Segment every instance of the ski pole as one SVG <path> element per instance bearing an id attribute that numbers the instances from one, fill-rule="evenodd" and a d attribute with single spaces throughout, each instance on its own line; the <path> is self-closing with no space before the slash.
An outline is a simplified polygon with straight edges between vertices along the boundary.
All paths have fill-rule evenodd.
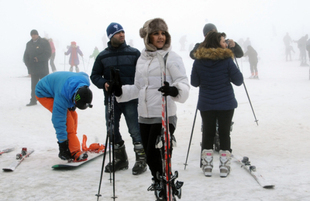
<path id="1" fill-rule="evenodd" d="M 84 72 L 86 72 L 85 68 L 84 59 L 82 55 L 83 66 L 84 68 Z"/>
<path id="2" fill-rule="evenodd" d="M 243 80 L 243 85 L 246 92 L 246 94 L 250 104 L 252 112 L 253 113 L 256 124 L 258 125 L 258 121 L 255 114 L 251 101 L 249 95 L 245 84 Z M 238 68 L 240 70 L 238 63 L 235 57 L 235 61 Z"/>
<path id="3" fill-rule="evenodd" d="M 66 55 L 64 53 L 64 72 L 65 70 L 65 65 L 66 59 Z"/>
<path id="4" fill-rule="evenodd" d="M 189 153 L 192 140 L 194 128 L 197 114 L 198 108 L 196 108 L 196 109 L 193 122 L 191 133 L 190 140 L 189 142 L 187 154 L 185 163 L 184 164 L 184 170 L 187 168 L 185 167 L 189 164 L 187 164 Z"/>
<path id="5" fill-rule="evenodd" d="M 110 149 L 110 146 L 108 144 L 109 138 L 109 134 L 107 134 L 105 143 L 105 147 L 103 157 L 101 172 L 100 177 L 99 185 L 98 189 L 98 193 L 96 194 L 97 198 L 97 201 L 99 201 L 99 197 L 103 196 L 100 193 L 100 192 L 102 181 L 103 174 L 105 161 L 107 149 L 108 145 Z"/>

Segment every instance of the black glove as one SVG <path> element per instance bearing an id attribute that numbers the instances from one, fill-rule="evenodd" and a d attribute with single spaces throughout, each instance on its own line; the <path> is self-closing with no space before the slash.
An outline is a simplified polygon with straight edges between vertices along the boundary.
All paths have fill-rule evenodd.
<path id="1" fill-rule="evenodd" d="M 174 97 L 175 97 L 179 94 L 178 89 L 174 86 L 170 87 L 168 82 L 164 81 L 164 86 L 161 87 L 157 90 L 163 93 L 163 96 L 169 96 L 167 95 Z"/>
<path id="2" fill-rule="evenodd" d="M 72 159 L 70 150 L 69 149 L 68 144 L 68 140 L 65 141 L 61 143 L 57 142 L 59 146 L 59 156 L 58 154 L 59 158 L 61 158 L 63 160 L 68 160 Z"/>
<path id="3" fill-rule="evenodd" d="M 111 95 L 113 92 L 115 96 L 121 96 L 122 94 L 122 86 L 120 77 L 119 72 L 119 70 L 112 67 L 111 70 L 111 77 L 110 82 L 107 83 L 109 84 L 108 93 Z"/>

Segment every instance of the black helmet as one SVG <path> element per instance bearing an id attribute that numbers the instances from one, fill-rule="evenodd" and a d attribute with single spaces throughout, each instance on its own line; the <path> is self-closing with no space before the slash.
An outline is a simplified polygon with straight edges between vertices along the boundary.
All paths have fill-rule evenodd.
<path id="1" fill-rule="evenodd" d="M 211 23 L 208 23 L 204 26 L 203 31 L 204 36 L 205 36 L 211 31 L 216 31 L 217 33 L 217 29 L 215 25 Z"/>
<path id="2" fill-rule="evenodd" d="M 92 108 L 91 102 L 92 100 L 92 92 L 89 88 L 88 86 L 83 86 L 79 88 L 74 96 L 74 102 L 77 108 L 84 110 L 85 109 L 88 107 Z"/>

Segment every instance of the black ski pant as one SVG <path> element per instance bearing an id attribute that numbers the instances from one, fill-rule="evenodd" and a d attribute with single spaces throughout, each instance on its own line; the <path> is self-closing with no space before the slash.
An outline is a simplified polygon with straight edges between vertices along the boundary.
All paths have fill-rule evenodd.
<path id="1" fill-rule="evenodd" d="M 231 152 L 232 151 L 231 146 L 230 130 L 231 126 L 232 119 L 234 112 L 234 110 L 211 110 L 209 111 L 200 111 L 203 123 L 202 147 L 202 151 L 204 149 L 213 149 L 214 137 L 216 133 L 216 124 L 218 121 L 218 128 L 220 143 L 220 150 L 227 150 Z"/>
<path id="2" fill-rule="evenodd" d="M 41 74 L 31 74 L 31 96 L 30 103 L 36 103 L 37 101 L 35 93 L 35 90 L 36 86 L 40 79 L 41 79 L 47 75 L 48 74 L 43 73 L 39 73 Z"/>
<path id="3" fill-rule="evenodd" d="M 161 154 L 160 153 L 160 149 L 156 148 L 155 147 L 156 142 L 157 138 L 161 135 L 162 125 L 161 123 L 153 124 L 144 124 L 140 123 L 140 130 L 143 146 L 146 154 L 147 162 L 148 165 L 153 177 L 156 179 L 156 172 L 158 172 L 162 175 L 163 170 Z M 173 135 L 175 128 L 172 124 L 169 124 L 169 130 L 171 135 Z"/>

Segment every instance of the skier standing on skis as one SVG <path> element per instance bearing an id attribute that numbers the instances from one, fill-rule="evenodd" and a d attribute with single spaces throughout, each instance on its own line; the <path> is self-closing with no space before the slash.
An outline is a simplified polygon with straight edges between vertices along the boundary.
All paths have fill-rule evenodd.
<path id="1" fill-rule="evenodd" d="M 78 68 L 79 62 L 78 54 L 83 57 L 83 54 L 79 47 L 79 46 L 76 45 L 76 42 L 72 41 L 71 43 L 71 47 L 70 45 L 69 48 L 65 54 L 65 55 L 69 55 L 70 53 L 69 61 L 70 67 L 69 71 L 72 72 L 73 70 L 73 66 L 77 67 L 76 68 L 76 72 L 79 72 L 79 66 Z"/>
<path id="2" fill-rule="evenodd" d="M 169 120 L 169 128 L 171 137 L 175 130 L 177 121 L 176 110 L 176 102 L 184 103 L 188 97 L 190 88 L 183 62 L 181 57 L 171 50 L 171 37 L 168 31 L 167 25 L 163 19 L 157 18 L 146 21 L 144 25 L 140 30 L 140 37 L 144 39 L 145 46 L 137 63 L 134 85 L 122 85 L 121 92 L 117 98 L 119 102 L 127 101 L 139 97 L 139 103 L 138 107 L 140 131 L 147 158 L 147 163 L 151 171 L 153 183 L 152 186 L 155 191 L 157 199 L 165 200 L 165 187 L 157 177 L 156 174 L 163 175 L 162 162 L 161 154 L 159 149 L 155 148 L 156 141 L 161 134 L 162 126 L 162 94 L 167 97 L 167 104 Z M 161 79 L 163 66 L 160 65 L 159 57 L 163 57 L 168 54 L 166 65 L 166 81 L 163 86 Z"/>
<path id="3" fill-rule="evenodd" d="M 247 50 L 244 55 L 244 56 L 248 56 L 250 65 L 250 69 L 251 73 L 250 79 L 258 79 L 258 72 L 257 68 L 258 58 L 256 50 L 250 45 L 247 48 Z"/>
<path id="4" fill-rule="evenodd" d="M 77 131 L 78 117 L 76 110 L 75 112 L 76 107 L 82 110 L 86 109 L 88 107 L 92 107 L 91 103 L 92 99 L 92 93 L 89 87 L 90 84 L 88 75 L 83 72 L 79 73 L 67 72 L 56 72 L 51 74 L 50 74 L 40 80 L 36 86 L 36 98 L 42 105 L 52 113 L 52 122 L 56 131 L 59 148 L 59 157 L 63 160 L 69 160 L 82 161 L 87 159 L 87 153 L 80 150 L 80 141 L 76 135 Z"/>
<path id="5" fill-rule="evenodd" d="M 107 35 L 110 40 L 107 45 L 109 46 L 97 56 L 92 70 L 91 77 L 92 82 L 100 89 L 103 89 L 105 98 L 104 103 L 106 106 L 106 125 L 108 131 L 108 122 L 109 118 L 108 107 L 108 93 L 110 85 L 111 76 L 110 75 L 110 68 L 113 67 L 119 71 L 120 79 L 123 84 L 133 84 L 137 61 L 140 55 L 140 51 L 127 45 L 125 39 L 125 31 L 121 25 L 113 22 L 107 28 Z M 114 153 L 115 171 L 123 169 L 128 169 L 129 164 L 124 141 L 122 138 L 119 128 L 120 119 L 122 114 L 124 115 L 128 129 L 134 145 L 134 150 L 136 154 L 136 161 L 132 170 L 132 175 L 138 175 L 146 171 L 147 168 L 145 154 L 139 129 L 137 105 L 138 105 L 138 99 L 134 99 L 126 102 L 120 103 L 114 102 L 114 115 L 115 119 L 114 130 L 115 139 L 114 146 Z M 105 172 L 112 172 L 112 163 L 108 163 L 105 168 Z M 111 139 L 113 139 L 111 135 Z"/>
<path id="6" fill-rule="evenodd" d="M 213 161 L 213 144 L 216 131 L 216 124 L 218 120 L 218 127 L 220 142 L 220 177 L 226 177 L 230 172 L 231 147 L 230 130 L 234 110 L 237 106 L 237 104 L 231 82 L 239 87 L 243 82 L 243 76 L 233 61 L 233 52 L 227 48 L 227 44 L 225 41 L 226 33 L 210 32 L 205 39 L 200 45 L 194 55 L 196 59 L 193 65 L 191 76 L 191 85 L 195 87 L 199 87 L 199 96 L 197 108 L 200 111 L 203 123 L 202 151 L 201 155 L 202 169 L 206 177 L 212 175 Z"/>

